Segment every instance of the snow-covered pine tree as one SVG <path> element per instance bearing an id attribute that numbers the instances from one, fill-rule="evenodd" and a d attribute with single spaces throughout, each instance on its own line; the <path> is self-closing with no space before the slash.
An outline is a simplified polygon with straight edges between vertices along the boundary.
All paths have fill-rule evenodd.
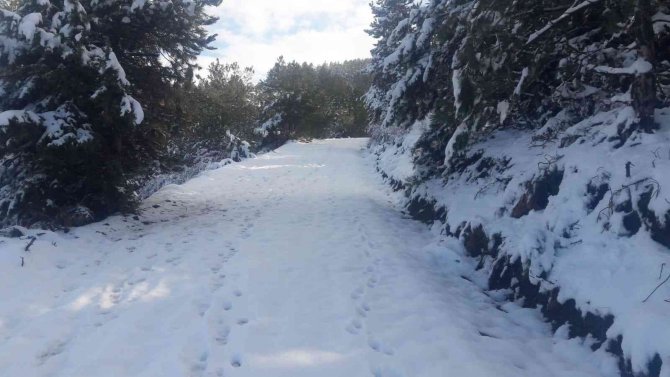
<path id="1" fill-rule="evenodd" d="M 203 28 L 215 20 L 203 13 L 207 1 L 186 0 L 178 1 L 72 0 L 25 0 L 15 11 L 0 9 L 0 152 L 2 156 L 0 175 L 0 223 L 77 225 L 105 217 L 111 213 L 131 209 L 134 203 L 133 179 L 148 152 L 149 143 L 139 124 L 146 124 L 145 109 L 151 114 L 158 97 L 150 92 L 181 78 L 194 64 L 193 59 L 212 41 Z M 137 98 L 145 100 L 144 109 Z"/>
<path id="2" fill-rule="evenodd" d="M 372 52 L 372 59 L 369 69 L 373 75 L 373 83 L 367 95 L 367 103 L 372 116 L 373 123 L 379 123 L 384 121 L 389 105 L 388 93 L 392 85 L 400 79 L 401 68 L 396 66 L 398 61 L 390 61 L 390 57 L 398 48 L 410 25 L 410 11 L 412 2 L 407 0 L 377 0 L 370 5 L 375 18 L 367 33 L 377 40 Z"/>
<path id="3" fill-rule="evenodd" d="M 396 20 L 395 28 L 377 26 L 392 18 L 387 15 L 395 9 L 383 2 L 373 5 L 377 19 L 369 33 L 378 39 L 371 66 L 374 82 L 368 94 L 368 106 L 373 115 L 372 135 L 386 142 L 401 142 L 412 125 L 430 115 L 431 122 L 416 145 L 414 155 L 419 174 L 431 176 L 459 168 L 447 160 L 459 157 L 468 145 L 497 128 L 511 126 L 533 129 L 543 125 L 548 118 L 563 110 L 569 118 L 578 119 L 615 106 L 629 105 L 634 107 L 642 124 L 647 123 L 656 105 L 656 95 L 665 98 L 666 85 L 660 85 L 654 90 L 654 77 L 667 78 L 668 58 L 654 56 L 660 45 L 667 46 L 668 7 L 663 1 L 643 0 L 558 0 L 521 0 L 512 2 L 499 0 L 467 0 L 459 1 L 433 0 L 421 3 L 410 11 L 404 19 Z M 616 142 L 620 145 L 635 131 L 634 127 L 622 128 Z M 625 94 L 632 93 L 629 103 L 619 103 Z"/>

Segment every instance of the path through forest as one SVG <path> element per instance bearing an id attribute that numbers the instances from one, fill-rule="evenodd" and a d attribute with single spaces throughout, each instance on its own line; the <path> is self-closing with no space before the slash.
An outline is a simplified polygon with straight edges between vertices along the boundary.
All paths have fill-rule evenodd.
<path id="1" fill-rule="evenodd" d="M 394 197 L 375 172 L 371 158 L 365 153 L 365 139 L 291 143 L 278 151 L 204 174 L 182 186 L 168 186 L 144 203 L 141 218 L 118 217 L 67 233 L 42 233 L 26 253 L 27 239 L 4 239 L 0 245 L 0 375 L 10 377 L 176 376 L 323 377 L 426 377 L 617 376 L 613 360 L 601 352 L 594 354 L 581 342 L 551 335 L 549 326 L 541 321 L 538 312 L 500 301 L 480 288 L 482 280 L 456 244 L 442 241 L 424 225 L 409 219 L 394 206 Z"/>

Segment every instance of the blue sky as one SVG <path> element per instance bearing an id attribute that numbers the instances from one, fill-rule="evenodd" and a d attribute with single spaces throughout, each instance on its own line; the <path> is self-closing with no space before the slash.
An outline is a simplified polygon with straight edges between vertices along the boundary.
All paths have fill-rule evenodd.
<path id="1" fill-rule="evenodd" d="M 219 34 L 214 46 L 218 48 L 203 55 L 200 59 L 201 65 L 205 66 L 217 57 L 226 62 L 236 61 L 245 66 L 254 66 L 257 72 L 257 79 L 262 78 L 281 54 L 288 60 L 294 60 L 318 63 L 368 57 L 374 41 L 364 31 L 372 21 L 372 17 L 367 0 L 224 0 L 221 6 L 211 9 L 211 13 L 219 17 L 219 22 L 210 28 L 213 33 Z"/>

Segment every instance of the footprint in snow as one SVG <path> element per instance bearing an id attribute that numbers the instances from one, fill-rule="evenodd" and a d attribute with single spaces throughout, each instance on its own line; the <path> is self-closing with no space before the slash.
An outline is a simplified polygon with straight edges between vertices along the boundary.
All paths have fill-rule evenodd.
<path id="1" fill-rule="evenodd" d="M 210 308 L 211 306 L 211 302 L 205 301 L 196 301 L 195 304 L 198 313 L 200 317 L 204 317 L 207 312 Z"/>
<path id="2" fill-rule="evenodd" d="M 179 261 L 182 259 L 179 257 L 172 257 L 165 260 L 166 263 L 174 264 L 172 265 L 175 266 L 179 265 Z"/>
<path id="3" fill-rule="evenodd" d="M 358 287 L 353 293 L 352 291 L 351 298 L 355 300 L 361 298 L 364 293 L 364 289 L 362 287 Z"/>
<path id="4" fill-rule="evenodd" d="M 356 319 L 346 326 L 345 330 L 351 334 L 354 335 L 360 334 L 359 333 L 362 328 L 362 323 L 360 320 Z"/>
<path id="5" fill-rule="evenodd" d="M 368 340 L 368 344 L 371 349 L 377 352 L 380 352 L 381 350 L 381 345 L 379 341 L 371 338 L 371 339 Z"/>
<path id="6" fill-rule="evenodd" d="M 382 353 L 389 356 L 393 355 L 393 351 L 389 348 L 384 346 L 379 340 L 373 338 L 369 338 L 368 343 L 369 347 L 376 352 Z"/>
<path id="7" fill-rule="evenodd" d="M 222 346 L 227 344 L 228 342 L 228 338 L 230 334 L 231 330 L 229 326 L 223 326 L 215 335 L 215 341 Z"/>
<path id="8" fill-rule="evenodd" d="M 248 324 L 249 320 L 246 318 L 242 318 L 237 321 L 237 323 L 238 325 L 243 326 L 247 324 Z"/>
<path id="9" fill-rule="evenodd" d="M 53 357 L 57 356 L 63 353 L 69 341 L 56 341 L 50 345 L 43 351 L 37 355 L 37 359 L 39 364 L 44 364 L 48 360 Z"/>
<path id="10" fill-rule="evenodd" d="M 235 367 L 233 368 L 238 368 L 242 366 L 242 359 L 239 355 L 235 355 L 231 360 L 231 366 Z"/>
<path id="11" fill-rule="evenodd" d="M 207 368 L 209 356 L 207 352 L 203 352 L 195 363 L 191 365 L 191 372 L 195 375 L 199 375 L 203 373 Z"/>
<path id="12" fill-rule="evenodd" d="M 234 291 L 234 295 L 237 297 L 241 297 L 243 294 L 241 290 L 237 289 Z"/>
<path id="13" fill-rule="evenodd" d="M 146 278 L 142 277 L 128 282 L 128 285 L 132 285 L 131 286 L 142 283 L 146 281 Z"/>
<path id="14" fill-rule="evenodd" d="M 225 284 L 220 280 L 216 280 L 210 283 L 212 292 L 213 291 L 217 291 L 224 287 Z"/>
<path id="15" fill-rule="evenodd" d="M 229 301 L 224 301 L 223 304 L 223 308 L 226 312 L 227 311 L 231 310 L 233 306 L 231 302 Z"/>

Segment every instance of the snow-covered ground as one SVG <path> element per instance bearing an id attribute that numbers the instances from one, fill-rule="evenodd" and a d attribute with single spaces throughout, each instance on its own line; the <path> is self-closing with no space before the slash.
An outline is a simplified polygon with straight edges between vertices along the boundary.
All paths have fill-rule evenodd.
<path id="1" fill-rule="evenodd" d="M 38 238 L 26 252 L 27 239 L 0 239 L 0 375 L 14 377 L 170 376 L 339 377 L 345 376 L 424 377 L 617 376 L 615 360 L 601 351 L 594 353 L 578 339 L 567 340 L 561 330 L 554 336 L 538 312 L 489 297 L 481 288 L 486 276 L 476 274 L 457 241 L 444 241 L 424 226 L 407 218 L 395 208 L 396 200 L 380 180 L 364 150 L 366 139 L 292 143 L 273 153 L 205 173 L 181 186 L 167 186 L 145 202 L 141 218 L 118 217 L 64 234 L 31 232 Z"/>

